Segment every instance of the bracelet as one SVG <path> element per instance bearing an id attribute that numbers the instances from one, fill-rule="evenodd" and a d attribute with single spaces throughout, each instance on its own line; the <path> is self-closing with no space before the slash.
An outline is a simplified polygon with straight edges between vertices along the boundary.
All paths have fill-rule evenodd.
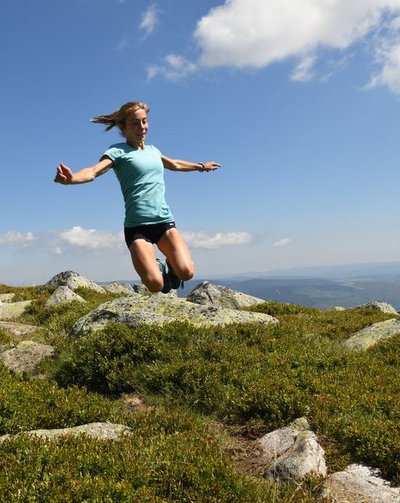
<path id="1" fill-rule="evenodd" d="M 201 163 L 197 163 L 201 165 L 201 168 L 197 171 L 201 172 L 204 172 L 205 171 L 205 167 L 204 163 L 200 162 Z"/>

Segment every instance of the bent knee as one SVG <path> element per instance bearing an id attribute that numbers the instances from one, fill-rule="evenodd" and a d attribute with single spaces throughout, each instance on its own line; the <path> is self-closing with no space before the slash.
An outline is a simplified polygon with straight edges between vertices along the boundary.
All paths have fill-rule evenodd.
<path id="1" fill-rule="evenodd" d="M 160 292 L 162 289 L 164 285 L 162 276 L 158 277 L 151 277 L 141 278 L 144 284 L 150 292 L 155 293 Z"/>
<path id="2" fill-rule="evenodd" d="M 183 281 L 188 281 L 192 279 L 194 275 L 194 268 L 189 266 L 179 271 L 179 275 L 178 277 Z"/>

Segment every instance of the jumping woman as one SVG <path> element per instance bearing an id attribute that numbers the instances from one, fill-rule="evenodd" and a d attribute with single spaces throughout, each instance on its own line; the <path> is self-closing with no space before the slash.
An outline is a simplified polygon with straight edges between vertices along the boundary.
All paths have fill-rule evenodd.
<path id="1" fill-rule="evenodd" d="M 145 138 L 149 127 L 148 120 L 149 106 L 140 102 L 128 102 L 112 114 L 94 117 L 91 122 L 107 125 L 106 132 L 117 126 L 126 141 L 109 146 L 97 163 L 74 173 L 69 167 L 62 163 L 58 166 L 56 176 L 54 181 L 66 185 L 88 183 L 113 168 L 119 181 L 125 204 L 124 234 L 126 243 L 130 251 L 134 267 L 145 286 L 152 292 L 168 293 L 172 288 L 177 289 L 183 281 L 191 279 L 194 273 L 194 267 L 188 247 L 176 227 L 172 213 L 165 199 L 164 168 L 174 171 L 188 172 L 193 171 L 209 172 L 218 169 L 221 165 L 213 161 L 201 163 L 172 159 L 162 154 L 155 146 L 145 144 Z M 166 258 L 166 262 L 157 258 L 153 247 L 154 243 Z"/>

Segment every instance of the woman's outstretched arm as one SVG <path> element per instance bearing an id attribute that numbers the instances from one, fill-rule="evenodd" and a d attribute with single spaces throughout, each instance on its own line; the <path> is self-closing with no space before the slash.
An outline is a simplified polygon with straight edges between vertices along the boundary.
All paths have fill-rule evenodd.
<path id="1" fill-rule="evenodd" d="M 97 177 L 105 173 L 111 168 L 112 164 L 112 160 L 107 157 L 103 157 L 98 163 L 94 165 L 80 170 L 74 173 L 72 171 L 69 167 L 62 163 L 58 164 L 57 171 L 54 181 L 65 185 L 86 183 L 93 181 Z"/>
<path id="2" fill-rule="evenodd" d="M 214 161 L 208 161 L 203 163 L 199 163 L 176 159 L 172 159 L 164 155 L 161 155 L 162 161 L 165 168 L 174 171 L 213 171 L 218 169 L 222 165 Z"/>

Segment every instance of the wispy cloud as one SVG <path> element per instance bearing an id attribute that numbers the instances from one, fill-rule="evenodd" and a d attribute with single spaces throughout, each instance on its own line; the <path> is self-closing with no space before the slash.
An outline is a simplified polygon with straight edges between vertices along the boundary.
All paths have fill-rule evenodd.
<path id="1" fill-rule="evenodd" d="M 164 59 L 162 65 L 153 65 L 147 68 L 147 74 L 149 80 L 160 74 L 169 80 L 176 81 L 187 77 L 193 74 L 197 70 L 196 64 L 179 55 L 173 54 L 168 54 Z"/>
<path id="2" fill-rule="evenodd" d="M 61 242 L 70 246 L 74 247 L 90 249 L 100 249 L 120 247 L 123 242 L 123 238 L 122 233 L 114 233 L 107 231 L 101 231 L 94 229 L 85 229 L 79 226 L 76 226 L 71 229 L 59 233 L 58 237 Z"/>
<path id="3" fill-rule="evenodd" d="M 30 246 L 36 239 L 35 235 L 31 232 L 24 233 L 13 231 L 11 231 L 0 235 L 0 245 L 18 245 L 24 247 Z"/>
<path id="4" fill-rule="evenodd" d="M 307 81 L 313 78 L 314 73 L 313 69 L 316 61 L 316 54 L 307 54 L 300 62 L 294 70 L 291 75 L 291 79 L 295 81 Z"/>
<path id="5" fill-rule="evenodd" d="M 114 50 L 117 51 L 121 51 L 127 47 L 129 42 L 128 41 L 126 38 L 122 38 L 115 47 Z"/>
<path id="6" fill-rule="evenodd" d="M 282 239 L 277 241 L 273 243 L 273 246 L 276 247 L 284 247 L 292 243 L 293 241 L 292 239 L 288 238 L 284 238 Z"/>
<path id="7" fill-rule="evenodd" d="M 105 230 L 90 229 L 86 229 L 80 226 L 75 226 L 70 229 L 61 231 L 47 231 L 35 235 L 31 232 L 23 233 L 13 231 L 0 235 L 0 245 L 15 245 L 21 248 L 29 246 L 33 246 L 38 249 L 46 249 L 56 255 L 63 255 L 73 250 L 104 251 L 111 250 L 120 252 L 125 250 L 125 246 L 123 232 L 113 232 Z M 227 246 L 245 245 L 253 241 L 254 237 L 251 233 L 243 231 L 220 232 L 194 231 L 182 232 L 185 240 L 191 248 L 204 249 L 215 249 Z"/>
<path id="8" fill-rule="evenodd" d="M 146 37 L 153 33 L 156 27 L 159 22 L 159 10 L 156 4 L 153 4 L 147 8 L 145 12 L 141 15 L 140 20 L 139 28 L 144 31 L 144 36 Z"/>
<path id="9" fill-rule="evenodd" d="M 241 231 L 208 233 L 203 231 L 197 232 L 183 232 L 183 237 L 189 246 L 196 249 L 215 249 L 227 246 L 234 246 L 248 244 L 253 240 L 253 236 L 250 233 Z"/>
<path id="10" fill-rule="evenodd" d="M 381 38 L 376 45 L 375 50 L 375 61 L 379 69 L 372 77 L 368 87 L 370 88 L 382 85 L 388 86 L 393 92 L 400 94 L 400 15 L 388 23 L 387 34 L 386 38 Z"/>

